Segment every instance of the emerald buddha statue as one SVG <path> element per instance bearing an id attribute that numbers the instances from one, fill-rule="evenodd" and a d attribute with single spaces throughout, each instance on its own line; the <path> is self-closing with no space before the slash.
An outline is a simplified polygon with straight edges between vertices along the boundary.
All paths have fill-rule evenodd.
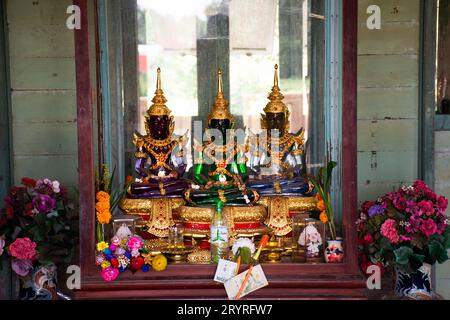
<path id="1" fill-rule="evenodd" d="M 165 104 L 167 101 L 161 88 L 160 68 L 157 69 L 157 81 L 155 95 L 145 117 L 145 123 L 146 135 L 141 135 L 135 132 L 133 142 L 136 148 L 135 156 L 136 160 L 135 165 L 135 171 L 139 177 L 137 181 L 132 184 L 129 193 L 130 198 L 148 198 L 174 196 L 181 196 L 188 185 L 188 181 L 182 177 L 186 168 L 186 161 L 184 151 L 185 145 L 187 141 L 186 135 L 179 137 L 173 137 L 174 125 L 174 120 L 170 110 Z"/>
<path id="2" fill-rule="evenodd" d="M 246 165 L 245 148 L 245 144 L 239 145 L 235 142 L 235 139 L 227 135 L 234 126 L 234 118 L 228 108 L 228 103 L 224 97 L 222 82 L 222 73 L 219 68 L 218 75 L 217 94 L 211 111 L 208 116 L 207 129 L 213 129 L 206 131 L 207 141 L 202 144 L 197 143 L 194 147 L 196 158 L 194 162 L 193 177 L 197 187 L 187 189 L 184 195 L 186 202 L 192 206 L 215 206 L 219 201 L 223 202 L 225 206 L 242 205 L 250 205 L 256 202 L 259 198 L 258 193 L 254 190 L 246 188 L 245 182 L 248 177 Z M 208 134 L 214 131 L 214 135 Z"/>

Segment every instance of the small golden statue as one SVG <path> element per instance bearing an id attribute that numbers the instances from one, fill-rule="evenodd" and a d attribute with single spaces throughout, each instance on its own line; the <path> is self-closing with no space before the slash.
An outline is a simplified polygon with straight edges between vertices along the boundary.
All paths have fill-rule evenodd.
<path id="1" fill-rule="evenodd" d="M 306 179 L 301 176 L 302 164 L 302 156 L 305 142 L 303 129 L 294 134 L 289 132 L 290 121 L 290 112 L 283 101 L 284 97 L 279 87 L 278 80 L 278 66 L 275 64 L 274 77 L 274 84 L 268 97 L 269 101 L 264 109 L 264 114 L 261 114 L 261 127 L 264 131 L 258 135 L 251 133 L 248 140 L 250 152 L 250 167 L 253 173 L 247 184 L 250 188 L 256 189 L 262 198 L 259 202 L 268 206 L 269 215 L 266 224 L 273 229 L 277 236 L 287 235 L 291 230 L 291 220 L 289 216 L 290 209 L 300 211 L 314 208 L 314 202 L 311 196 L 313 185 Z"/>
<path id="2" fill-rule="evenodd" d="M 172 218 L 172 210 L 183 204 L 182 194 L 184 190 L 190 183 L 182 177 L 185 171 L 187 163 L 185 157 L 185 146 L 187 142 L 186 134 L 180 137 L 173 137 L 174 125 L 174 120 L 170 110 L 166 105 L 167 100 L 161 87 L 161 71 L 158 67 L 155 96 L 152 100 L 152 104 L 145 115 L 145 122 L 146 136 L 135 132 L 133 142 L 136 147 L 135 158 L 135 170 L 139 177 L 129 188 L 127 198 L 121 203 L 121 207 L 126 213 L 147 216 L 147 221 L 148 232 L 158 236 L 167 236 L 168 228 L 175 223 Z"/>

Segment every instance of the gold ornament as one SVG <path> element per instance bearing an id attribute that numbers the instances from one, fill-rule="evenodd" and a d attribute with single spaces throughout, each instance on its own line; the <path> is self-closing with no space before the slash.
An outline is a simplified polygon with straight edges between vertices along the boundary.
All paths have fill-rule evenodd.
<path id="1" fill-rule="evenodd" d="M 225 98 L 223 92 L 222 75 L 222 71 L 220 68 L 218 71 L 218 76 L 217 93 L 214 104 L 213 103 L 212 109 L 208 116 L 208 124 L 210 124 L 213 119 L 221 120 L 226 119 L 230 120 L 232 128 L 234 125 L 234 116 L 230 112 L 228 108 L 229 104 Z"/>
<path id="2" fill-rule="evenodd" d="M 171 111 L 165 104 L 168 100 L 165 98 L 163 90 L 161 88 L 161 75 L 160 77 L 161 70 L 159 67 L 157 70 L 157 79 L 155 95 L 153 99 L 152 100 L 153 103 L 147 111 L 147 116 L 170 116 L 171 112 Z"/>
<path id="3" fill-rule="evenodd" d="M 265 114 L 261 114 L 261 129 L 268 129 L 266 118 L 267 113 L 285 113 L 285 132 L 289 132 L 289 119 L 290 113 L 287 107 L 283 101 L 284 97 L 280 90 L 279 86 L 278 75 L 278 66 L 276 63 L 275 67 L 274 76 L 274 84 L 268 97 L 269 101 L 264 109 Z"/>

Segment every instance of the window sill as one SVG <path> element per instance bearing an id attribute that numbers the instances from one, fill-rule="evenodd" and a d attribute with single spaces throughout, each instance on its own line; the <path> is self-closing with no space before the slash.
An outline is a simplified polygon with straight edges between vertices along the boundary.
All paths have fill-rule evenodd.
<path id="1" fill-rule="evenodd" d="M 150 271 L 146 273 L 140 272 L 133 274 L 128 271 L 122 274 L 114 282 L 106 282 L 101 279 L 98 272 L 83 277 L 81 290 L 75 292 L 75 298 L 80 299 L 102 299 L 109 298 L 142 299 L 146 298 L 161 299 L 227 299 L 226 293 L 222 284 L 213 281 L 216 265 L 195 265 L 181 264 L 179 265 L 169 265 L 165 271 L 161 272 Z M 248 296 L 249 299 L 307 299 L 313 298 L 326 299 L 353 298 L 364 299 L 365 281 L 359 272 L 350 272 L 347 264 L 304 264 L 284 263 L 282 264 L 261 264 L 269 281 L 269 286 L 255 292 Z M 244 265 L 241 270 L 246 270 Z"/>

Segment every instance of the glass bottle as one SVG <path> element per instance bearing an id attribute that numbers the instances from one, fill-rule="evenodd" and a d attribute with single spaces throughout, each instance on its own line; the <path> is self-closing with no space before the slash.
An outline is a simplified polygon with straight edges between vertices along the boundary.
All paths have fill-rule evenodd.
<path id="1" fill-rule="evenodd" d="M 227 221 L 226 216 L 222 212 L 223 204 L 220 200 L 217 205 L 216 209 L 211 221 L 210 228 L 210 243 L 211 259 L 214 263 L 218 263 L 220 259 L 227 259 L 229 254 L 229 230 Z"/>

